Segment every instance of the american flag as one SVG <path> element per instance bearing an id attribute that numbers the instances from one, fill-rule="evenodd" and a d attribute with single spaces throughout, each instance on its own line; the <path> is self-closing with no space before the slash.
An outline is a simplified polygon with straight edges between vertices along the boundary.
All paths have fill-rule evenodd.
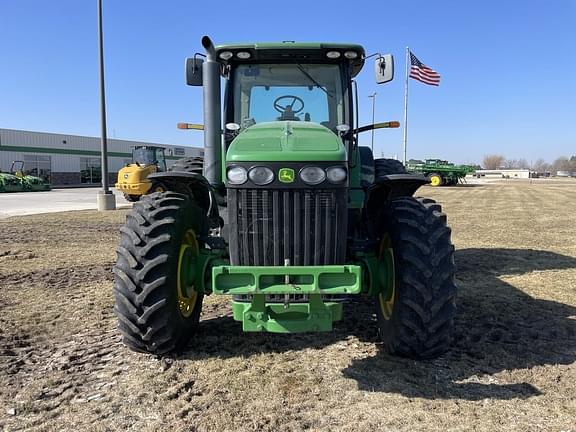
<path id="1" fill-rule="evenodd" d="M 440 76 L 437 72 L 425 65 L 410 51 L 411 67 L 409 77 L 420 81 L 425 84 L 431 85 L 438 86 L 440 81 Z"/>

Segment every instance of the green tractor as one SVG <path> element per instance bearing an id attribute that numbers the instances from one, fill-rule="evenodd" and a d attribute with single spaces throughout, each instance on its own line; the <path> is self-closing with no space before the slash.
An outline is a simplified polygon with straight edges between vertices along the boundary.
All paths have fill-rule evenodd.
<path id="1" fill-rule="evenodd" d="M 355 81 L 367 58 L 362 46 L 350 44 L 282 42 L 214 46 L 206 35 L 201 41 L 206 54 L 197 54 L 186 61 L 186 84 L 204 88 L 204 167 L 196 161 L 181 161 L 175 170 L 149 175 L 166 186 L 166 191 L 143 196 L 134 206 L 122 228 L 115 273 L 115 309 L 124 343 L 132 350 L 160 355 L 185 349 L 199 325 L 204 295 L 230 295 L 233 318 L 242 323 L 243 331 L 284 333 L 330 331 L 336 321 L 343 319 L 346 302 L 358 295 L 369 297 L 375 305 L 380 335 L 387 352 L 414 358 L 433 358 L 447 350 L 452 340 L 455 309 L 454 251 L 444 213 L 434 200 L 414 197 L 416 190 L 429 181 L 422 175 L 407 174 L 399 161 L 373 158 L 370 148 L 358 145 L 359 132 L 398 125 L 396 121 L 358 127 L 358 93 Z M 377 56 L 375 62 L 376 83 L 385 83 L 393 79 L 393 56 Z M 221 106 L 221 78 L 226 82 L 222 111 Z"/>
<path id="2" fill-rule="evenodd" d="M 425 161 L 417 160 L 409 160 L 405 168 L 410 172 L 424 174 L 429 180 L 431 186 L 453 186 L 464 180 L 466 175 L 475 171 L 474 167 L 467 165 L 456 165 L 447 161 L 438 159 L 426 159 Z"/>
<path id="3" fill-rule="evenodd" d="M 11 168 L 10 173 L 4 173 L 0 172 L 0 192 L 23 192 L 46 191 L 50 190 L 50 184 L 39 177 L 25 174 L 24 171 L 24 161 L 13 161 Z"/>

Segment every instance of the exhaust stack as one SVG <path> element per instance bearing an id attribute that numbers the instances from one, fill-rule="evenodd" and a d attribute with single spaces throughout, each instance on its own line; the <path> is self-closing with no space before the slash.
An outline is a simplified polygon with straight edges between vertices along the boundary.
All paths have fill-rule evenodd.
<path id="1" fill-rule="evenodd" d="M 213 43 L 208 36 L 204 36 L 201 41 L 202 45 L 206 52 L 206 58 L 202 65 L 203 83 L 204 134 L 204 165 L 203 172 L 204 176 L 213 186 L 218 187 L 222 185 L 222 127 L 221 112 L 220 89 L 220 65 L 217 61 L 215 48 Z"/>

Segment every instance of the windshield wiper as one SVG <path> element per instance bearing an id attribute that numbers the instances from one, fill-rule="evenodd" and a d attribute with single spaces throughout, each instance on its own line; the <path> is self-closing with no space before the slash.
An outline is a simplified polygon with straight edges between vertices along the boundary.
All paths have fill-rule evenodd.
<path id="1" fill-rule="evenodd" d="M 329 92 L 318 82 L 305 70 L 301 64 L 297 64 L 298 69 L 309 79 L 319 88 L 327 94 L 328 96 L 333 97 L 333 95 Z"/>

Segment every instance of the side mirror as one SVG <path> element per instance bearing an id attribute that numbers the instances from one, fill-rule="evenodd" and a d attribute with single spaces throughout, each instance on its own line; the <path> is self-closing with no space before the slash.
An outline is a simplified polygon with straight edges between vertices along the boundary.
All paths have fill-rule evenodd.
<path id="1" fill-rule="evenodd" d="M 375 79 L 377 84 L 381 84 L 389 82 L 393 79 L 394 75 L 394 60 L 392 54 L 388 54 L 383 56 L 378 57 L 375 62 Z"/>
<path id="2" fill-rule="evenodd" d="M 186 74 L 186 84 L 190 86 L 202 86 L 203 81 L 202 74 L 202 68 L 203 60 L 200 58 L 187 58 L 185 66 Z"/>

